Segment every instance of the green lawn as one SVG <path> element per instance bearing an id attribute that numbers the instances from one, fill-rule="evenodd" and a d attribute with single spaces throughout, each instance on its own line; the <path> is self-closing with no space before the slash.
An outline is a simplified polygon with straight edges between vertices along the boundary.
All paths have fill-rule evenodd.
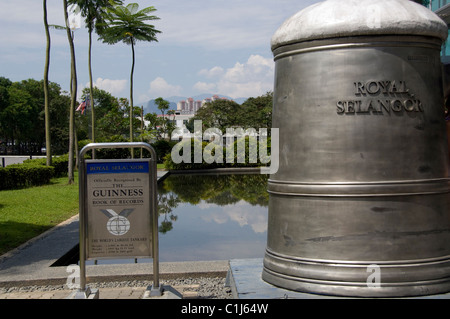
<path id="1" fill-rule="evenodd" d="M 67 184 L 68 178 L 66 177 L 53 179 L 50 185 L 14 190 L 0 191 L 0 255 L 1 255 L 69 218 L 77 214 L 79 205 L 78 198 L 78 175 L 75 171 L 75 184 L 71 185 Z M 158 164 L 158 169 L 164 169 L 164 164 Z"/>
<path id="2" fill-rule="evenodd" d="M 14 248 L 78 213 L 78 176 L 75 172 L 75 184 L 71 185 L 67 185 L 68 177 L 53 179 L 50 185 L 16 190 L 0 191 L 0 255 Z"/>

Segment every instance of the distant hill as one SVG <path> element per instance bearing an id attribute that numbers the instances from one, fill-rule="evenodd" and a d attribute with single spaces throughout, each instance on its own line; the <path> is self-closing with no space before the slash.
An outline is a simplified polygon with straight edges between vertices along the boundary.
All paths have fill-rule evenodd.
<path id="1" fill-rule="evenodd" d="M 199 95 L 185 97 L 187 96 L 173 96 L 165 98 L 164 99 L 170 102 L 169 110 L 176 110 L 177 108 L 177 103 L 182 100 L 186 100 L 191 97 L 195 100 L 199 100 L 201 101 L 207 98 L 211 97 L 216 94 L 201 94 Z M 151 113 L 161 114 L 161 112 L 158 108 L 156 104 L 154 99 L 153 99 L 144 104 L 144 114 Z M 241 98 L 233 99 L 230 97 L 218 94 L 217 95 L 220 97 L 224 97 L 231 100 L 234 100 L 236 103 L 241 104 L 247 100 L 247 98 Z"/>
<path id="2" fill-rule="evenodd" d="M 144 114 L 151 113 L 161 114 L 161 112 L 158 108 L 156 104 L 154 99 L 153 99 L 149 101 L 144 105 Z M 177 108 L 177 103 L 168 101 L 170 102 L 169 109 L 167 110 L 176 110 Z M 167 111 L 164 112 L 167 113 Z"/>

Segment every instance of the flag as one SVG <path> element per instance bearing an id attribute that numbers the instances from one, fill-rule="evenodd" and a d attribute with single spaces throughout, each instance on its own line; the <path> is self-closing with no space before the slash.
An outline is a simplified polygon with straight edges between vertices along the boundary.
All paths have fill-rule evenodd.
<path id="1" fill-rule="evenodd" d="M 68 23 L 71 30 L 73 31 L 76 29 L 81 28 L 81 13 L 79 7 L 76 5 L 72 5 L 68 10 Z"/>
<path id="2" fill-rule="evenodd" d="M 81 114 L 85 114 L 84 113 L 86 106 L 86 100 L 85 100 L 81 103 L 80 104 L 76 110 L 77 111 L 81 111 Z"/>
<path id="3" fill-rule="evenodd" d="M 77 111 L 81 111 L 81 114 L 84 114 L 84 110 L 85 111 L 87 107 L 90 107 L 90 99 L 88 95 L 87 97 L 85 97 L 82 103 L 80 103 L 76 110 Z"/>

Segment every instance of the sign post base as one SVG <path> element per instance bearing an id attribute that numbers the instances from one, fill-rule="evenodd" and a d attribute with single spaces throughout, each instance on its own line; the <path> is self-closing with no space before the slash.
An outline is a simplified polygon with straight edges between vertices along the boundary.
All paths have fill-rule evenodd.
<path id="1" fill-rule="evenodd" d="M 71 293 L 67 298 L 68 299 L 99 299 L 99 290 L 97 289 L 92 289 L 88 287 L 87 286 L 85 290 L 81 290 L 79 289 Z"/>
<path id="2" fill-rule="evenodd" d="M 176 290 L 170 286 L 159 286 L 161 287 L 148 286 L 142 298 L 143 299 L 183 299 L 182 295 Z"/>

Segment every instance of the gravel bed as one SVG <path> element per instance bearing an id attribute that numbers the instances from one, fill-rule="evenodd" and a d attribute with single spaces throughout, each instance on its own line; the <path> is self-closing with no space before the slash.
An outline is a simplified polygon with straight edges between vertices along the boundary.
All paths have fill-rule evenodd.
<path id="1" fill-rule="evenodd" d="M 173 287 L 178 286 L 185 286 L 198 285 L 191 291 L 196 291 L 199 299 L 231 299 L 232 295 L 231 288 L 226 286 L 226 278 L 220 277 L 201 277 L 197 278 L 187 278 L 167 280 L 161 280 L 160 285 L 168 285 Z M 127 287 L 147 287 L 153 284 L 153 281 L 137 280 L 131 281 L 107 282 L 89 283 L 89 287 L 101 289 Z M 68 290 L 67 285 L 48 285 L 44 286 L 32 286 L 10 287 L 6 288 L 4 287 L 0 287 L 0 293 L 25 292 L 32 292 L 62 290 Z"/>

